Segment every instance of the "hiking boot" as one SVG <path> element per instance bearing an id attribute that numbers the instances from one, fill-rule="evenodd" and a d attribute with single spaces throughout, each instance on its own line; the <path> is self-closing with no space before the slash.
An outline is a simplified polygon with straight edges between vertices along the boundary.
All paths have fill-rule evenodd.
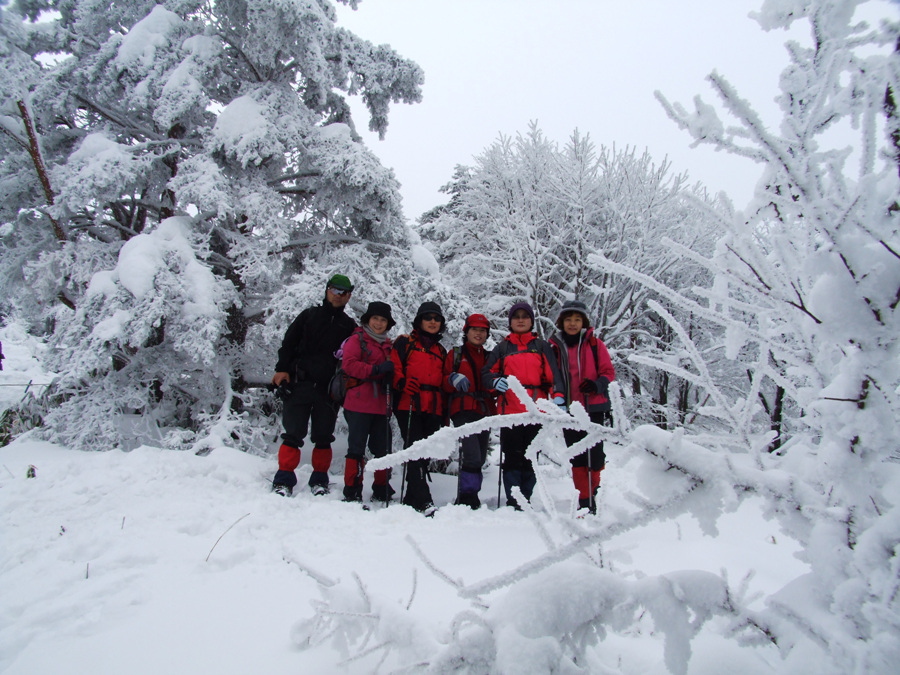
<path id="1" fill-rule="evenodd" d="M 459 495 L 454 503 L 457 505 L 469 506 L 473 510 L 480 508 L 481 504 L 478 495 L 474 493 L 465 493 Z"/>
<path id="2" fill-rule="evenodd" d="M 343 489 L 343 496 L 342 501 L 347 502 L 362 502 L 362 490 L 361 486 L 345 486 Z"/>
<path id="3" fill-rule="evenodd" d="M 272 491 L 277 494 L 284 497 L 288 497 L 292 496 L 292 487 L 287 485 L 279 484 L 273 484 Z"/>
<path id="4" fill-rule="evenodd" d="M 596 515 L 596 500 L 589 498 L 579 498 L 579 512 L 584 511 L 588 512 L 592 515 Z"/>
<path id="5" fill-rule="evenodd" d="M 372 501 L 383 502 L 389 502 L 396 491 L 388 484 L 384 484 L 382 485 L 372 485 Z"/>
<path id="6" fill-rule="evenodd" d="M 413 503 L 404 499 L 403 504 L 412 508 L 427 517 L 432 517 L 437 510 L 433 503 L 429 502 L 419 503 Z"/>
<path id="7" fill-rule="evenodd" d="M 328 486 L 316 484 L 310 486 L 311 493 L 315 496 L 321 496 L 329 494 L 330 490 Z"/>

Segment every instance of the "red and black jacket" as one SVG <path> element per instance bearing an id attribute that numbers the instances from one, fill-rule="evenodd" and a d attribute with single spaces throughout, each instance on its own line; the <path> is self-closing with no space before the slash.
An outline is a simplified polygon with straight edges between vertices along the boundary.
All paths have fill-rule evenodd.
<path id="1" fill-rule="evenodd" d="M 496 393 L 483 383 L 482 370 L 488 358 L 488 354 L 484 348 L 466 343 L 451 350 L 446 356 L 444 370 L 447 374 L 444 383 L 444 389 L 448 396 L 448 410 L 450 417 L 458 413 L 466 411 L 476 412 L 486 416 L 496 414 Z M 467 392 L 462 392 L 455 389 L 449 380 L 451 374 L 457 372 L 469 379 L 470 386 Z"/>
<path id="2" fill-rule="evenodd" d="M 439 341 L 420 336 L 417 330 L 413 330 L 409 336 L 400 336 L 395 340 L 391 358 L 394 364 L 394 388 L 399 393 L 395 405 L 396 409 L 444 415 L 444 392 L 442 387 L 445 376 L 444 367 L 447 351 Z M 411 395 L 410 389 L 413 379 L 418 385 L 418 392 Z"/>
<path id="3" fill-rule="evenodd" d="M 515 376 L 524 387 L 532 399 L 563 397 L 565 389 L 557 364 L 556 358 L 549 344 L 532 333 L 510 333 L 491 353 L 482 371 L 483 380 L 493 388 L 494 384 L 499 377 Z M 525 407 L 511 389 L 499 395 L 498 402 L 498 413 L 503 414 L 526 412 Z"/>

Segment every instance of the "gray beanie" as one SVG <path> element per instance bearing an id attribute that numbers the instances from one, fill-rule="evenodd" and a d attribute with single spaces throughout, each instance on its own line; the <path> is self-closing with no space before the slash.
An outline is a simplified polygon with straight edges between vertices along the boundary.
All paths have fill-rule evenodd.
<path id="1" fill-rule="evenodd" d="M 586 305 L 581 301 L 575 299 L 564 302 L 557 316 L 556 325 L 559 330 L 563 330 L 563 321 L 566 315 L 577 313 L 582 315 L 583 323 L 583 328 L 590 328 L 591 326 Z"/>

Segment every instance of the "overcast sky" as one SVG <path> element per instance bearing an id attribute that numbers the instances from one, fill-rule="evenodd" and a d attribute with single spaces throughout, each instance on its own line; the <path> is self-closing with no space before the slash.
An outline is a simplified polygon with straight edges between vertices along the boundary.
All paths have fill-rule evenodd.
<path id="1" fill-rule="evenodd" d="M 394 104 L 385 141 L 366 131 L 368 117 L 359 102 L 353 103 L 358 129 L 383 164 L 394 169 L 402 187 L 405 213 L 410 220 L 447 199 L 437 190 L 451 179 L 455 164 L 468 164 L 501 135 L 524 133 L 533 119 L 550 139 L 563 145 L 576 128 L 599 145 L 648 149 L 655 162 L 670 159 L 673 172 L 687 172 L 692 181 L 700 181 L 712 192 L 725 191 L 741 209 L 749 199 L 761 170 L 753 163 L 705 148 L 689 149 L 690 138 L 670 121 L 652 94 L 659 89 L 669 100 L 693 109 L 692 98 L 699 93 L 709 104 L 717 100 L 704 78 L 714 69 L 726 77 L 772 126 L 781 119 L 773 99 L 778 93 L 778 76 L 788 61 L 784 44 L 788 37 L 807 41 L 806 23 L 801 30 L 765 32 L 747 14 L 760 8 L 763 0 L 509 0 L 362 0 L 356 12 L 338 4 L 339 24 L 377 45 L 386 43 L 425 71 L 424 101 L 416 105 Z"/>

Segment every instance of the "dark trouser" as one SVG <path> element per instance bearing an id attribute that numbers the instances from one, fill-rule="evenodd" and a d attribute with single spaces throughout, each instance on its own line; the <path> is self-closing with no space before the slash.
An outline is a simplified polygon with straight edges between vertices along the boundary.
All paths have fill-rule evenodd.
<path id="1" fill-rule="evenodd" d="M 483 476 L 482 469 L 487 457 L 490 434 L 489 429 L 460 439 L 459 475 L 457 503 L 464 504 L 474 507 L 479 506 L 478 494 L 482 485 Z M 452 415 L 451 422 L 458 427 L 482 419 L 484 414 L 474 411 L 463 411 Z"/>
<path id="2" fill-rule="evenodd" d="M 409 461 L 405 463 L 405 473 L 406 487 L 402 502 L 418 510 L 422 510 L 427 507 L 432 505 L 433 501 L 428 484 L 428 472 L 429 458 Z M 394 410 L 404 443 L 405 449 L 417 441 L 426 438 L 441 428 L 443 420 L 441 416 L 432 413 L 416 412 L 405 410 Z"/>
<path id="3" fill-rule="evenodd" d="M 579 494 L 579 507 L 587 508 L 593 513 L 596 509 L 595 498 L 600 482 L 600 473 L 605 467 L 605 454 L 602 440 L 584 452 L 577 455 L 571 459 L 573 482 Z M 612 415 L 607 411 L 589 412 L 589 418 L 593 423 L 608 426 L 612 426 Z M 564 440 L 569 447 L 586 437 L 588 432 L 568 429 L 564 429 Z"/>
<path id="4" fill-rule="evenodd" d="M 344 415 L 348 425 L 348 449 L 346 457 L 344 497 L 350 500 L 357 501 L 362 498 L 362 467 L 367 446 L 374 458 L 384 457 L 388 453 L 390 445 L 390 431 L 389 418 L 384 414 L 364 413 L 344 409 Z M 386 486 L 389 478 L 389 470 L 375 471 L 375 483 L 372 487 Z M 382 487 L 382 492 L 388 488 Z"/>
<path id="5" fill-rule="evenodd" d="M 503 482 L 507 499 L 507 505 L 520 508 L 512 493 L 512 487 L 519 487 L 525 499 L 530 500 L 536 483 L 536 477 L 532 463 L 525 455 L 526 451 L 539 432 L 541 427 L 537 423 L 528 425 L 519 425 L 509 428 L 500 428 L 500 440 L 503 462 L 501 467 Z"/>
<path id="6" fill-rule="evenodd" d="M 588 467 L 590 471 L 601 471 L 605 466 L 605 455 L 603 442 L 602 441 L 569 460 L 572 466 Z M 612 426 L 612 415 L 607 411 L 589 412 L 589 418 L 593 423 L 605 426 Z M 564 438 L 567 446 L 571 446 L 586 437 L 587 431 L 564 429 Z"/>
<path id="7" fill-rule="evenodd" d="M 330 463 L 331 445 L 337 417 L 337 410 L 326 391 L 324 385 L 318 386 L 309 381 L 294 383 L 293 393 L 284 401 L 282 421 L 285 431 L 282 435 L 283 443 L 282 448 L 299 450 L 303 445 L 303 440 L 311 426 L 310 440 L 314 444 L 313 459 L 313 471 L 309 480 L 309 485 L 328 485 L 328 467 Z M 288 465 L 280 466 L 273 483 L 277 485 L 296 485 L 296 477 L 293 471 L 295 465 L 288 470 Z M 299 451 L 295 455 L 299 463 Z"/>

